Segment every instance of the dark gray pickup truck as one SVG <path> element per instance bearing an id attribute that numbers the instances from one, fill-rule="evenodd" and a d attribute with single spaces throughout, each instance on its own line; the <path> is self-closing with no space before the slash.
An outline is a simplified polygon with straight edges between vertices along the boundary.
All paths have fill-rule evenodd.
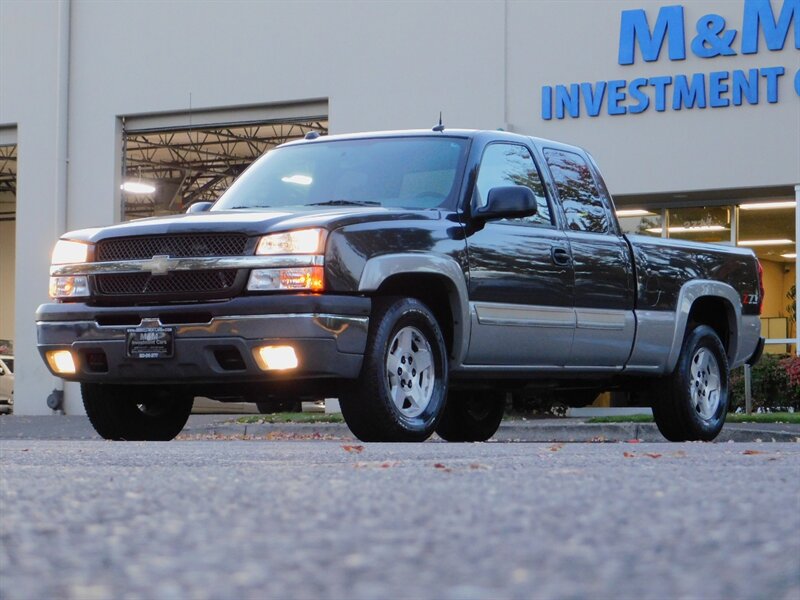
<path id="1" fill-rule="evenodd" d="M 759 264 L 749 249 L 622 235 L 609 193 L 591 156 L 581 149 L 551 141 L 501 132 L 438 130 L 313 137 L 276 148 L 255 162 L 215 204 L 195 204 L 186 215 L 142 220 L 65 234 L 55 247 L 50 282 L 52 301 L 36 311 L 40 355 L 55 375 L 81 384 L 85 408 L 95 429 L 106 439 L 172 439 L 186 423 L 194 396 L 265 401 L 319 394 L 339 397 L 346 423 L 364 441 L 423 441 L 435 431 L 448 441 L 488 440 L 500 425 L 506 393 L 545 388 L 574 405 L 589 403 L 600 390 L 628 390 L 651 400 L 658 428 L 669 440 L 712 440 L 722 428 L 729 403 L 729 369 L 757 360 L 763 346 L 759 317 L 763 294 Z"/>

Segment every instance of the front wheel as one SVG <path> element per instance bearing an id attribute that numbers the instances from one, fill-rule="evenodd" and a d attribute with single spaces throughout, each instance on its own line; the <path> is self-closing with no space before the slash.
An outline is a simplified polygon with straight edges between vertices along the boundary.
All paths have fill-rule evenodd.
<path id="1" fill-rule="evenodd" d="M 670 441 L 711 441 L 716 438 L 724 425 L 729 403 L 729 368 L 724 348 L 715 331 L 706 325 L 699 325 L 692 329 L 685 338 L 675 370 L 668 378 L 653 407 L 654 420 L 663 436 Z"/>
<path id="2" fill-rule="evenodd" d="M 91 423 L 98 434 L 105 439 L 112 440 L 139 441 L 168 441 L 177 436 L 186 424 L 192 409 L 194 397 L 178 389 L 152 386 L 134 386 L 82 383 L 81 388 L 84 407 Z"/>
<path id="3" fill-rule="evenodd" d="M 505 392 L 466 392 L 456 393 L 450 392 L 443 416 L 436 429 L 437 434 L 443 439 L 449 442 L 482 442 L 491 438 L 496 432 L 502 420 L 505 407 Z"/>
<path id="4" fill-rule="evenodd" d="M 444 407 L 447 387 L 448 368 L 444 341 L 437 321 L 426 305 L 414 298 L 378 298 L 374 300 L 370 331 L 360 378 L 346 386 L 339 400 L 343 416 L 352 433 L 362 441 L 410 442 L 424 441 L 433 433 Z"/>

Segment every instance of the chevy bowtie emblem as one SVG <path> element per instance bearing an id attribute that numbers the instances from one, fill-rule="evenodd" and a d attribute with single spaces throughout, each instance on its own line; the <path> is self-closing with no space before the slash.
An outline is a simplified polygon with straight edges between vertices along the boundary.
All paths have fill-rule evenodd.
<path id="1" fill-rule="evenodd" d="M 169 259 L 170 259 L 169 255 L 156 255 L 149 261 L 144 264 L 143 270 L 150 271 L 152 275 L 165 275 L 168 271 Z"/>

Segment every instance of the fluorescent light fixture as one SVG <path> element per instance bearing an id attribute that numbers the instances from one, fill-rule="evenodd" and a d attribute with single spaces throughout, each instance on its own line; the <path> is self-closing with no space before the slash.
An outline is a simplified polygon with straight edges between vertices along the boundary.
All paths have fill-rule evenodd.
<path id="1" fill-rule="evenodd" d="M 789 209 L 796 208 L 796 201 L 782 201 L 780 202 L 765 202 L 739 205 L 741 210 L 766 210 Z"/>
<path id="2" fill-rule="evenodd" d="M 309 185 L 313 182 L 313 178 L 306 175 L 296 174 L 294 175 L 282 177 L 281 181 L 287 183 L 291 183 L 305 186 Z"/>
<path id="3" fill-rule="evenodd" d="M 669 227 L 668 230 L 669 233 L 689 233 L 712 232 L 725 231 L 729 229 L 720 225 L 705 225 L 701 226 L 693 226 L 685 227 L 681 226 Z M 662 233 L 662 228 L 648 228 L 647 231 L 653 233 Z"/>
<path id="4" fill-rule="evenodd" d="M 781 257 L 788 259 L 796 259 L 797 257 L 796 253 L 784 253 L 786 254 L 781 254 Z"/>
<path id="5" fill-rule="evenodd" d="M 128 193 L 145 195 L 154 193 L 157 189 L 154 185 L 138 181 L 126 181 L 121 186 L 122 190 Z"/>
<path id="6" fill-rule="evenodd" d="M 621 218 L 631 217 L 656 216 L 656 213 L 642 209 L 620 209 L 616 211 L 617 216 Z"/>
<path id="7" fill-rule="evenodd" d="M 794 245 L 794 241 L 787 239 L 765 239 L 763 240 L 740 240 L 738 243 L 739 246 L 766 246 L 789 245 Z"/>

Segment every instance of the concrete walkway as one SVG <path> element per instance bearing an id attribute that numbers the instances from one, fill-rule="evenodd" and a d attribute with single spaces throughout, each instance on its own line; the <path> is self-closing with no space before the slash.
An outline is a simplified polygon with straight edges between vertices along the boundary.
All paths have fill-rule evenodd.
<path id="1" fill-rule="evenodd" d="M 592 424 L 576 418 L 512 420 L 504 421 L 493 440 L 507 442 L 624 442 L 634 439 L 646 442 L 664 442 L 663 438 L 653 423 L 624 423 Z M 237 423 L 235 415 L 209 415 L 191 415 L 180 439 L 236 438 L 253 439 L 335 439 L 350 440 L 354 439 L 344 423 L 311 423 L 247 424 Z M 0 416 L 0 439 L 100 440 L 85 416 Z M 800 442 L 800 425 L 786 424 L 732 424 L 726 424 L 716 442 Z"/>

